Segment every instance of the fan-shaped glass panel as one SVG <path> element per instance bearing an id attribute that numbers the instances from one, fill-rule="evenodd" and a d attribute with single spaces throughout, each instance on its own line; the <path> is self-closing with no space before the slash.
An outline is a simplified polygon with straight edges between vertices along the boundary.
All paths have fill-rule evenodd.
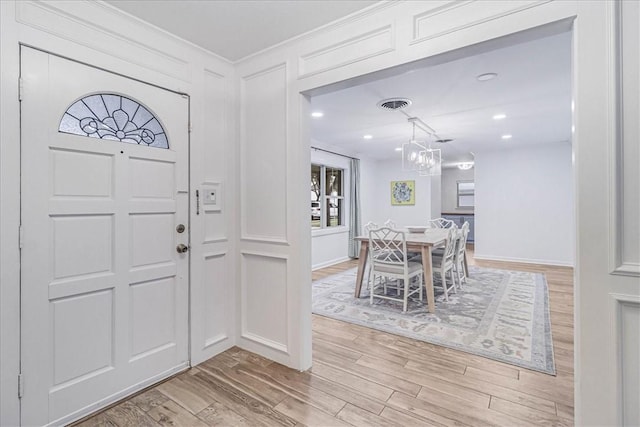
<path id="1" fill-rule="evenodd" d="M 166 134 L 161 124 L 152 113 L 139 103 L 129 98 L 115 94 L 93 94 L 80 99 L 69 107 L 62 118 L 59 127 L 59 132 L 115 141 L 168 149 L 169 145 Z"/>

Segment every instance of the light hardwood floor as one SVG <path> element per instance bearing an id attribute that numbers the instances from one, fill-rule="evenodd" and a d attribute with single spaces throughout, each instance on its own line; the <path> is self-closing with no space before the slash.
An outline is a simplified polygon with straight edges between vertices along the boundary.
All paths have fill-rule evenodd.
<path id="1" fill-rule="evenodd" d="M 573 425 L 573 272 L 572 268 L 474 260 L 470 262 L 480 266 L 545 273 L 549 285 L 551 317 L 557 373 L 555 377 L 438 346 L 318 316 L 313 316 L 313 368 L 307 372 L 298 372 L 237 348 L 231 349 L 175 377 L 79 423 L 83 427 L 101 425 L 124 426 L 200 426 L 211 425 L 244 426 L 287 425 L 425 426 L 462 425 L 540 426 Z M 355 267 L 357 262 L 351 261 L 313 272 L 314 280 Z"/>

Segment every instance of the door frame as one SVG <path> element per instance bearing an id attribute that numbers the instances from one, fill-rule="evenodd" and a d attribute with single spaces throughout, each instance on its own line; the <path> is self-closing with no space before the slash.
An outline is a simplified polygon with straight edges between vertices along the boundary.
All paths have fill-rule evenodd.
<path id="1" fill-rule="evenodd" d="M 120 391 L 100 402 L 94 404 L 79 414 L 66 417 L 60 420 L 65 424 L 76 421 L 92 413 L 109 406 L 116 402 L 141 390 L 186 370 L 191 367 L 191 319 L 192 311 L 191 300 L 192 285 L 191 281 L 192 273 L 192 254 L 190 249 L 187 254 L 187 288 L 186 339 L 187 353 L 186 366 L 176 367 L 168 375 L 164 372 L 141 383 Z M 186 140 L 187 160 L 185 165 L 187 176 L 187 216 L 188 220 L 187 229 L 187 246 L 191 249 L 192 244 L 191 227 L 191 190 L 191 132 L 190 128 L 191 118 L 191 96 L 187 93 L 171 89 L 101 67 L 97 66 L 46 50 L 28 45 L 23 43 L 19 43 L 20 59 L 20 80 L 22 76 L 22 56 L 23 48 L 33 49 L 53 56 L 120 77 L 124 78 L 181 96 L 187 100 L 187 119 Z M 20 343 L 19 350 L 20 372 L 19 370 L 20 379 L 18 385 L 20 396 L 23 392 L 24 385 L 22 375 L 26 381 L 28 374 L 22 371 L 22 344 L 23 340 L 22 317 L 22 298 L 19 305 L 20 318 L 18 334 Z M 19 213 L 20 227 L 22 227 L 22 180 L 19 182 Z M 20 129 L 19 152 L 22 153 L 23 138 L 22 133 L 22 105 L 19 105 Z M 20 290 L 22 296 L 23 279 L 22 270 L 22 253 L 20 244 L 19 253 Z M 18 168 L 22 177 L 22 158 L 21 154 Z M 20 403 L 20 419 L 22 419 L 22 407 Z"/>

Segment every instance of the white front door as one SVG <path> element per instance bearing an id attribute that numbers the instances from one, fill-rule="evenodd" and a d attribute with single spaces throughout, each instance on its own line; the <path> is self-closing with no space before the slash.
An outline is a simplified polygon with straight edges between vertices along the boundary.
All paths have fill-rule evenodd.
<path id="1" fill-rule="evenodd" d="M 177 245 L 188 245 L 188 99 L 181 95 L 23 46 L 21 51 L 23 90 L 21 106 L 21 218 L 22 222 L 21 283 L 22 300 L 21 355 L 24 391 L 20 405 L 23 425 L 57 424 L 72 420 L 188 366 L 188 253 L 178 253 Z M 186 228 L 181 234 L 177 230 L 180 223 Z"/>

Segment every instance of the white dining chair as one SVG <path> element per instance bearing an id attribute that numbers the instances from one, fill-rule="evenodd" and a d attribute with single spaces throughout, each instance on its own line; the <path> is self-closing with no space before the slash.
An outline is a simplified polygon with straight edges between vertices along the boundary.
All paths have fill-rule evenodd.
<path id="1" fill-rule="evenodd" d="M 370 221 L 364 225 L 363 229 L 366 236 L 368 236 L 370 231 L 371 230 L 380 228 L 378 224 L 374 222 Z M 371 269 L 370 263 L 368 258 L 366 261 L 365 259 L 365 266 L 367 269 L 366 289 L 370 289 Z"/>
<path id="2" fill-rule="evenodd" d="M 392 228 L 393 229 L 397 229 L 397 225 L 395 221 L 391 219 L 387 219 L 384 223 L 384 227 Z"/>
<path id="3" fill-rule="evenodd" d="M 445 229 L 452 228 L 457 228 L 456 224 L 453 220 L 449 220 L 444 218 L 438 218 L 430 220 L 427 223 L 429 228 L 441 228 Z"/>
<path id="4" fill-rule="evenodd" d="M 456 283 L 454 273 L 454 259 L 456 251 L 456 238 L 457 230 L 450 227 L 446 240 L 444 249 L 441 255 L 436 253 L 432 254 L 432 265 L 434 274 L 440 274 L 441 282 L 443 288 L 446 301 L 449 301 L 448 295 L 451 290 L 456 294 Z M 447 281 L 447 274 L 451 281 L 451 286 L 448 286 Z"/>
<path id="5" fill-rule="evenodd" d="M 467 239 L 469 232 L 469 224 L 466 220 L 459 230 L 458 230 L 456 242 L 456 246 L 454 258 L 454 265 L 455 273 L 457 277 L 458 281 L 458 287 L 461 288 L 463 282 L 465 282 L 469 272 L 466 271 L 464 263 L 466 255 L 466 245 Z"/>
<path id="6" fill-rule="evenodd" d="M 424 283 L 422 265 L 416 262 L 409 262 L 406 253 L 406 237 L 404 232 L 386 227 L 381 228 L 370 230 L 369 235 L 369 244 L 370 264 L 373 277 L 370 293 L 370 304 L 373 304 L 374 298 L 403 302 L 403 312 L 407 311 L 409 297 L 417 292 L 421 302 L 423 298 L 423 289 Z M 398 297 L 394 297 L 387 294 L 387 280 L 376 283 L 376 277 L 391 279 L 397 282 Z M 418 277 L 418 286 L 412 288 L 411 283 L 412 279 Z M 375 292 L 381 290 L 381 294 Z M 399 285 L 402 280 L 402 286 Z"/>

